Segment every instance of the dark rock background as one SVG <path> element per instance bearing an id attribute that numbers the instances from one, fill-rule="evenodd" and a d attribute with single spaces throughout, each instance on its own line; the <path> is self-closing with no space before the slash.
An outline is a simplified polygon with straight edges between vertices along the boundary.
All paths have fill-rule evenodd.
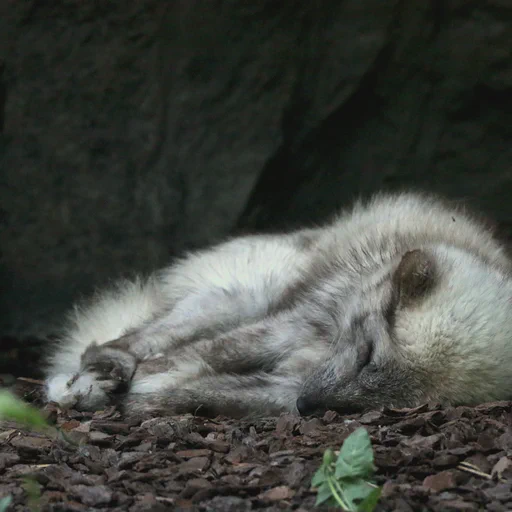
<path id="1" fill-rule="evenodd" d="M 465 200 L 497 219 L 505 233 L 512 230 L 512 3 L 508 0 L 358 0 L 301 2 L 297 0 L 193 0 L 83 1 L 0 0 L 0 333 L 45 335 L 74 299 L 120 275 L 157 268 L 185 249 L 202 246 L 235 231 L 272 229 L 319 221 L 356 196 L 380 189 L 413 186 Z"/>

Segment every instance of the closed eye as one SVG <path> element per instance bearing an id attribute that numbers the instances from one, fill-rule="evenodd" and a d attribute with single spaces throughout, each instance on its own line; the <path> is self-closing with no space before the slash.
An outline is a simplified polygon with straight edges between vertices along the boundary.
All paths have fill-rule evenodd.
<path id="1" fill-rule="evenodd" d="M 374 344 L 373 340 L 365 340 L 364 345 L 362 346 L 358 355 L 358 372 L 369 365 L 373 362 L 374 350 Z"/>

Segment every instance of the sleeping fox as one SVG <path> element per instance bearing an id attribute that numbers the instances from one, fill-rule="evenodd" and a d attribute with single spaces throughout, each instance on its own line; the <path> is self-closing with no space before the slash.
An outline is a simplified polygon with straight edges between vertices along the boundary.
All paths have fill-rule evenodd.
<path id="1" fill-rule="evenodd" d="M 512 399 L 512 265 L 503 245 L 495 239 L 491 230 L 468 214 L 436 197 L 414 193 L 378 194 L 365 203 L 360 201 L 324 226 L 281 234 L 245 236 L 229 240 L 207 250 L 192 253 L 148 278 L 121 282 L 115 287 L 96 294 L 88 303 L 74 307 L 58 346 L 49 359 L 46 384 L 47 399 L 63 406 L 92 411 L 114 402 L 128 415 L 144 416 L 192 412 L 201 415 L 275 415 L 285 411 L 311 415 L 330 409 L 346 413 L 387 406 L 410 407 L 426 402 L 472 405 L 489 400 Z"/>

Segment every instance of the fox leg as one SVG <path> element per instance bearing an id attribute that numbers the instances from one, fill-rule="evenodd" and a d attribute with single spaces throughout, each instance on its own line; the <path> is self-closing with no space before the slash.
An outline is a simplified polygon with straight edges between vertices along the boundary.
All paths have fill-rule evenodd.
<path id="1" fill-rule="evenodd" d="M 146 394 L 158 403 L 178 390 L 175 398 L 170 398 L 170 402 L 178 403 L 178 396 L 184 388 L 189 389 L 187 396 L 195 396 L 196 382 L 204 382 L 202 396 L 219 393 L 227 400 L 230 394 L 221 381 L 214 380 L 218 377 L 250 379 L 259 375 L 257 392 L 267 404 L 272 402 L 268 394 L 262 393 L 269 385 L 261 385 L 261 377 L 285 374 L 293 381 L 293 376 L 305 374 L 317 360 L 322 359 L 329 341 L 320 339 L 314 325 L 297 312 L 283 312 L 275 316 L 247 326 L 243 326 L 211 339 L 204 339 L 165 354 L 138 362 L 133 355 L 123 349 L 106 346 L 92 347 L 85 352 L 82 361 L 84 371 L 99 375 L 97 384 L 112 393 L 116 388 L 111 382 L 123 385 L 124 390 L 130 388 L 130 394 L 142 400 Z M 226 389 L 224 396 L 220 390 L 207 387 L 218 385 Z M 211 383 L 203 379 L 212 379 Z"/>
<path id="2" fill-rule="evenodd" d="M 238 326 L 264 319 L 295 286 L 307 261 L 306 253 L 297 245 L 296 236 L 279 236 L 247 237 L 233 240 L 220 245 L 215 248 L 190 255 L 164 271 L 153 276 L 147 284 L 137 282 L 124 285 L 96 296 L 88 306 L 76 309 L 63 339 L 49 358 L 46 383 L 46 398 L 67 407 L 78 405 L 93 409 L 109 402 L 109 394 L 125 387 L 138 363 L 166 351 L 170 351 L 204 338 L 211 339 Z"/>
<path id="3" fill-rule="evenodd" d="M 125 416 L 130 417 L 145 417 L 153 415 L 172 415 L 189 413 L 209 417 L 221 415 L 237 418 L 256 415 L 276 415 L 287 411 L 291 412 L 296 410 L 295 403 L 300 391 L 301 381 L 292 375 L 259 372 L 248 375 L 231 375 L 227 374 L 202 377 L 194 382 L 188 382 L 184 387 L 162 386 L 158 389 L 150 392 L 137 392 L 137 385 L 126 396 L 122 402 L 122 409 Z"/>

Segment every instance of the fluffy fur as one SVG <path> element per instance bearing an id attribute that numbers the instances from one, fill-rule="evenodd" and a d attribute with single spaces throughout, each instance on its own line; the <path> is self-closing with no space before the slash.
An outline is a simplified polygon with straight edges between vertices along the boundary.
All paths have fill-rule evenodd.
<path id="1" fill-rule="evenodd" d="M 64 406 L 95 410 L 115 401 L 129 414 L 141 415 L 192 412 L 238 416 L 296 411 L 306 415 L 329 409 L 344 411 L 364 410 L 381 406 L 413 406 L 429 401 L 451 404 L 468 404 L 512 398 L 512 297 L 511 262 L 492 231 L 469 215 L 432 197 L 408 193 L 376 196 L 367 203 L 360 202 L 323 227 L 275 235 L 261 235 L 236 238 L 205 251 L 193 253 L 146 280 L 120 283 L 117 287 L 96 295 L 88 304 L 74 309 L 61 343 L 48 364 L 47 398 Z"/>

